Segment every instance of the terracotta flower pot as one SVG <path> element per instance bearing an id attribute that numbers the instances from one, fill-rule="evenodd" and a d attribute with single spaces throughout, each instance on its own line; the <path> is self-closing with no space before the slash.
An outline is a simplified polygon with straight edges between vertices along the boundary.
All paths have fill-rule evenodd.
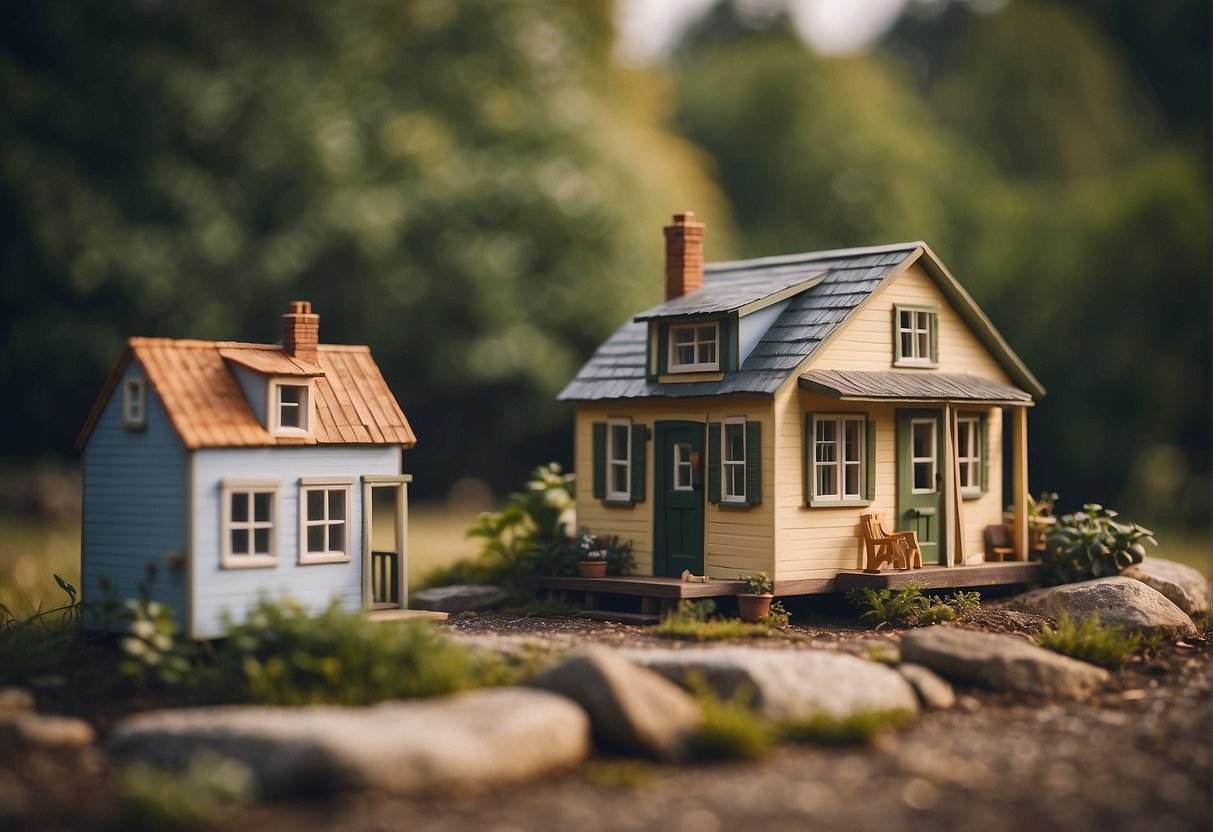
<path id="1" fill-rule="evenodd" d="M 742 621 L 753 623 L 761 620 L 767 617 L 773 600 L 773 594 L 764 594 L 760 595 L 745 593 L 737 594 L 739 614 Z"/>
<path id="2" fill-rule="evenodd" d="M 583 560 L 578 563 L 580 577 L 585 578 L 596 578 L 605 577 L 607 566 L 606 560 Z"/>

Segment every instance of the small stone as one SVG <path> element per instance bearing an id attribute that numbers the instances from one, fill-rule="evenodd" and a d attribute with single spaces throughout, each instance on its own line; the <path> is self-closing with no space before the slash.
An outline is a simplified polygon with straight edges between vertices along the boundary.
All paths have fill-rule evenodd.
<path id="1" fill-rule="evenodd" d="M 35 700 L 32 692 L 25 688 L 14 686 L 0 687 L 0 713 L 23 711 L 32 711 L 35 706 Z"/>
<path id="2" fill-rule="evenodd" d="M 452 585 L 431 588 L 417 592 L 414 596 L 412 606 L 417 609 L 439 611 L 453 614 L 471 611 L 476 612 L 492 609 L 506 602 L 510 597 L 508 592 L 501 587 L 489 585 Z"/>
<path id="3" fill-rule="evenodd" d="M 947 709 L 956 705 L 956 696 L 953 688 L 948 682 L 932 671 L 921 665 L 903 662 L 897 668 L 898 672 L 912 685 L 922 706 L 928 709 Z"/>
<path id="4" fill-rule="evenodd" d="M 94 741 L 95 733 L 92 727 L 86 722 L 77 718 L 28 712 L 15 712 L 0 715 L 0 742 L 6 741 L 29 746 L 46 747 L 77 747 L 87 745 Z"/>

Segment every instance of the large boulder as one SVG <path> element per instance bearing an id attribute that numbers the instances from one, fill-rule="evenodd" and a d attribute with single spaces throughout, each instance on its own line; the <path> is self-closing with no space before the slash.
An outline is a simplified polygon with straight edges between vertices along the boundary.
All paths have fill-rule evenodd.
<path id="1" fill-rule="evenodd" d="M 434 587 L 417 592 L 413 597 L 412 608 L 452 613 L 488 611 L 508 601 L 509 593 L 501 587 L 490 585 L 449 585 L 451 586 Z"/>
<path id="2" fill-rule="evenodd" d="M 589 715 L 594 735 L 602 746 L 659 759 L 673 759 L 679 756 L 686 738 L 702 721 L 702 713 L 697 703 L 677 685 L 651 670 L 631 664 L 616 651 L 593 647 L 541 672 L 530 684 L 568 697 L 579 704 Z"/>
<path id="3" fill-rule="evenodd" d="M 840 718 L 863 712 L 897 710 L 918 711 L 918 702 L 914 689 L 900 674 L 886 666 L 854 656 L 820 650 L 774 650 L 735 647 L 638 650 L 625 651 L 629 660 L 657 671 L 678 684 L 686 685 L 690 679 L 699 677 L 722 699 L 732 698 L 740 689 L 752 692 L 751 707 L 772 718 L 810 718 L 822 712 Z"/>
<path id="4" fill-rule="evenodd" d="M 1075 621 L 1084 620 L 1097 613 L 1101 624 L 1173 637 L 1195 636 L 1196 629 L 1188 615 L 1159 592 L 1140 581 L 1121 576 L 1116 576 L 1046 588 L 1017 596 L 1007 601 L 1010 607 L 1058 618 L 1064 611 Z"/>
<path id="5" fill-rule="evenodd" d="M 1209 580 L 1200 572 L 1191 566 L 1160 558 L 1146 558 L 1142 563 L 1133 565 L 1123 572 L 1122 576 L 1140 581 L 1159 592 L 1191 617 L 1196 618 L 1208 615 L 1210 610 L 1210 597 Z"/>
<path id="6" fill-rule="evenodd" d="M 907 632 L 901 639 L 901 654 L 903 661 L 922 665 L 950 679 L 973 683 L 999 690 L 1008 690 L 1053 697 L 1082 698 L 1111 678 L 1106 670 L 1047 650 L 1016 636 L 981 632 L 938 625 Z"/>
<path id="7" fill-rule="evenodd" d="M 272 796 L 305 795 L 367 786 L 397 795 L 418 796 L 441 791 L 472 791 L 487 787 L 527 781 L 580 764 L 590 752 L 589 723 L 583 710 L 568 699 L 545 691 L 502 687 L 424 701 L 390 702 L 363 708 L 327 706 L 292 708 L 242 706 L 154 711 L 130 717 L 115 727 L 108 742 L 110 752 L 167 766 L 184 767 L 196 751 L 204 748 L 241 761 L 253 770 L 265 794 Z"/>

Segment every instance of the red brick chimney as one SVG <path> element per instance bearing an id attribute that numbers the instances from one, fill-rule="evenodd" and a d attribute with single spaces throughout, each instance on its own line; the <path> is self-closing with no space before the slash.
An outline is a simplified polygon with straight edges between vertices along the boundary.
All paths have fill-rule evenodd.
<path id="1" fill-rule="evenodd" d="M 290 355 L 305 363 L 316 364 L 318 359 L 317 348 L 319 324 L 319 315 L 312 313 L 311 304 L 307 301 L 292 301 L 288 312 L 282 316 L 283 326 L 283 348 Z"/>
<path id="2" fill-rule="evenodd" d="M 672 225 L 664 227 L 666 242 L 666 300 L 670 300 L 700 288 L 703 280 L 703 248 L 704 224 L 696 222 L 694 212 L 689 211 L 674 215 Z"/>

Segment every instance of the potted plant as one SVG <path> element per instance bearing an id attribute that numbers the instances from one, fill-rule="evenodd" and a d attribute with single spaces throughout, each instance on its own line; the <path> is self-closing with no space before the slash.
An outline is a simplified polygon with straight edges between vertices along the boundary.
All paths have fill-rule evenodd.
<path id="1" fill-rule="evenodd" d="M 607 569 L 607 558 L 608 554 L 606 541 L 602 540 L 587 532 L 582 535 L 578 543 L 580 558 L 578 565 L 579 576 L 583 578 L 596 578 L 605 577 Z"/>
<path id="2" fill-rule="evenodd" d="M 756 622 L 767 617 L 773 598 L 773 584 L 769 577 L 764 572 L 760 572 L 755 575 L 742 576 L 741 580 L 746 583 L 747 592 L 738 594 L 737 598 L 740 618 L 747 622 Z"/>

